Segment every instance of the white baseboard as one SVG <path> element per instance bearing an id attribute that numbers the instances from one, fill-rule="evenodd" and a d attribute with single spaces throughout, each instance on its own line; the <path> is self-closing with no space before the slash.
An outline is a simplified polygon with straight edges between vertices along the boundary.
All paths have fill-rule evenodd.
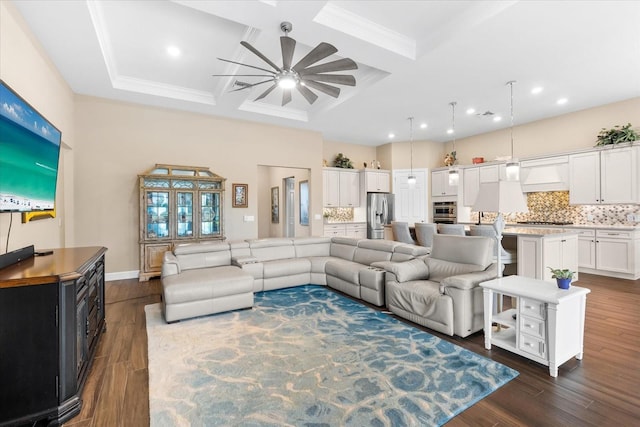
<path id="1" fill-rule="evenodd" d="M 138 278 L 139 276 L 139 270 L 136 270 L 132 271 L 127 271 L 108 273 L 105 274 L 105 281 L 123 280 L 127 279 Z"/>

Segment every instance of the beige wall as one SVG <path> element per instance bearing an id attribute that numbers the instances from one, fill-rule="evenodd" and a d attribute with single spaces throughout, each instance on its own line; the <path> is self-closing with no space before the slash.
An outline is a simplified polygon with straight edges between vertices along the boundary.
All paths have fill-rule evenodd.
<path id="1" fill-rule="evenodd" d="M 136 105 L 79 95 L 76 105 L 77 138 L 79 142 L 76 152 L 76 175 L 83 178 L 76 181 L 76 245 L 101 244 L 110 248 L 107 270 L 111 272 L 138 270 L 138 193 L 136 176 L 157 163 L 202 166 L 207 166 L 215 173 L 227 178 L 225 201 L 225 234 L 229 240 L 256 238 L 258 234 L 258 221 L 244 222 L 244 215 L 260 218 L 258 194 L 263 194 L 258 165 L 307 169 L 311 182 L 321 182 L 322 137 L 318 133 Z M 249 185 L 248 198 L 249 207 L 245 209 L 231 208 L 231 183 L 245 183 Z M 322 191 L 316 191 L 311 193 L 311 233 L 322 234 L 322 220 L 313 220 L 313 213 L 322 214 Z"/>
<path id="2" fill-rule="evenodd" d="M 289 177 L 293 177 L 295 181 L 295 199 L 294 203 L 295 217 L 295 237 L 305 237 L 311 235 L 311 226 L 304 226 L 300 225 L 299 206 L 300 197 L 299 188 L 300 181 L 309 181 L 310 172 L 308 169 L 292 168 L 285 168 L 260 166 L 258 174 L 259 175 L 258 184 L 258 210 L 259 214 L 258 221 L 258 238 L 275 237 L 282 237 L 284 234 L 285 215 L 284 210 L 284 193 L 283 180 Z M 279 188 L 279 222 L 275 224 L 271 222 L 271 190 L 274 186 Z M 322 235 L 323 230 L 316 228 L 315 235 Z M 322 188 L 320 183 L 320 192 Z"/>
<path id="3" fill-rule="evenodd" d="M 50 61 L 18 12 L 10 2 L 2 1 L 0 5 L 0 77 L 62 132 L 63 147 L 61 154 L 56 203 L 57 219 L 43 219 L 22 224 L 20 214 L 0 213 L 0 253 L 4 253 L 11 215 L 13 219 L 8 247 L 9 251 L 33 244 L 38 249 L 61 247 L 74 240 L 72 207 L 74 199 L 73 187 L 74 165 L 71 147 L 75 147 L 74 126 L 74 95 L 55 67 Z"/>
<path id="4" fill-rule="evenodd" d="M 514 127 L 514 156 L 517 158 L 542 154 L 548 154 L 592 147 L 596 144 L 596 137 L 602 128 L 610 128 L 616 125 L 625 125 L 630 122 L 636 130 L 640 124 L 640 96 L 625 101 L 601 106 L 530 123 Z M 471 164 L 472 157 L 484 157 L 486 162 L 501 156 L 511 156 L 510 129 L 507 129 L 466 138 L 456 141 L 458 164 Z M 452 145 L 449 141 L 446 145 L 448 151 L 452 150 Z"/>

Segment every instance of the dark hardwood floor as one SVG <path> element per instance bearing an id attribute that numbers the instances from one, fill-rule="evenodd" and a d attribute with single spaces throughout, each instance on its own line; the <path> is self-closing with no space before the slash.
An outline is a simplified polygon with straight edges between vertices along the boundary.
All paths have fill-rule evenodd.
<path id="1" fill-rule="evenodd" d="M 515 379 L 451 420 L 446 426 L 615 426 L 622 427 L 640 425 L 640 281 L 619 280 L 595 275 L 580 274 L 579 286 L 590 288 L 592 292 L 587 297 L 584 358 L 581 362 L 573 359 L 560 366 L 558 378 L 549 377 L 547 367 L 495 347 L 490 351 L 485 350 L 482 331 L 464 339 L 450 337 L 425 329 L 431 333 L 518 370 L 521 374 Z M 107 331 L 103 336 L 83 393 L 82 413 L 64 425 L 70 427 L 93 426 L 147 426 L 149 422 L 147 354 L 144 306 L 160 301 L 160 280 L 140 283 L 135 280 L 107 282 L 106 309 Z"/>

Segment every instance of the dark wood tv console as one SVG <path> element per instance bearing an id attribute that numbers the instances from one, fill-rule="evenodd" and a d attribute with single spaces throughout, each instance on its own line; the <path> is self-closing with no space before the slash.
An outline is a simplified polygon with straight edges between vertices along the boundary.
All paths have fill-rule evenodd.
<path id="1" fill-rule="evenodd" d="M 0 426 L 29 425 L 59 425 L 78 414 L 82 406 L 81 393 L 100 337 L 105 328 L 104 277 L 104 255 L 107 249 L 103 247 L 74 248 L 54 249 L 52 255 L 32 257 L 0 270 Z"/>

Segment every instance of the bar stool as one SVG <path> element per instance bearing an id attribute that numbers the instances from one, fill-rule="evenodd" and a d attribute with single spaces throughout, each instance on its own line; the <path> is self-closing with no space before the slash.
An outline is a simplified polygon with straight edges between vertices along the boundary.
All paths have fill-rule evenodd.
<path id="1" fill-rule="evenodd" d="M 436 224 L 430 223 L 415 223 L 415 232 L 418 244 L 418 245 L 431 248 L 433 241 L 433 236 L 438 232 Z"/>
<path id="2" fill-rule="evenodd" d="M 438 224 L 438 233 L 441 234 L 445 234 L 465 236 L 466 235 L 464 225 L 460 224 Z"/>
<path id="3" fill-rule="evenodd" d="M 408 222 L 391 221 L 391 223 L 393 238 L 394 241 L 398 241 L 404 243 L 412 244 L 416 244 L 415 240 L 411 236 L 409 228 Z"/>

